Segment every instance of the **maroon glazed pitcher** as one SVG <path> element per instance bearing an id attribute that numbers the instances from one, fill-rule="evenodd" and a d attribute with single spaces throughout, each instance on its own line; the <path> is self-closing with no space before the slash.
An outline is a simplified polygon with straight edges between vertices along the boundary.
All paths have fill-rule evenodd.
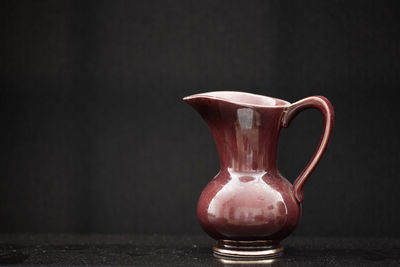
<path id="1" fill-rule="evenodd" d="M 318 163 L 326 148 L 332 131 L 334 120 L 334 113 L 331 103 L 323 96 L 311 96 L 292 104 L 283 100 L 270 97 L 241 92 L 225 91 L 194 94 L 183 99 L 199 112 L 210 128 L 216 143 L 220 159 L 221 170 L 206 187 L 200 197 L 197 209 L 198 219 L 203 229 L 217 241 L 214 250 L 214 255 L 222 257 L 258 258 L 275 257 L 282 255 L 283 249 L 280 245 L 280 241 L 289 235 L 295 228 L 300 218 L 304 184 Z M 301 111 L 309 108 L 315 108 L 322 112 L 325 124 L 321 139 L 317 149 L 311 160 L 296 180 L 293 185 L 283 177 L 277 169 L 277 147 L 280 128 L 288 126 L 291 120 Z"/>

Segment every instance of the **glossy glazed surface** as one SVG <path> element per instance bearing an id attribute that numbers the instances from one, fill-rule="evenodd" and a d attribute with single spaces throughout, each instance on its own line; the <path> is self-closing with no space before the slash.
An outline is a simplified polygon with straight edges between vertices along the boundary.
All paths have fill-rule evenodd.
<path id="1" fill-rule="evenodd" d="M 326 147 L 333 126 L 333 110 L 326 98 L 318 97 L 312 97 L 299 101 L 292 105 L 285 101 L 273 98 L 238 92 L 213 92 L 187 97 L 183 99 L 199 112 L 210 128 L 216 143 L 220 159 L 221 170 L 207 186 L 202 193 L 199 200 L 197 212 L 200 223 L 204 230 L 216 240 L 281 240 L 291 233 L 298 223 L 301 213 L 302 190 L 305 182 L 318 162 Z M 286 127 L 292 118 L 305 108 L 317 108 L 321 110 L 324 116 L 326 124 L 321 141 L 316 153 L 306 168 L 296 181 L 299 186 L 295 187 L 278 172 L 276 159 L 278 139 L 281 127 Z"/>
<path id="2" fill-rule="evenodd" d="M 300 205 L 293 196 L 291 184 L 278 173 L 266 172 L 242 173 L 234 172 L 230 170 L 222 170 L 207 186 L 202 193 L 198 205 L 197 213 L 201 225 L 206 232 L 215 239 L 242 240 L 280 240 L 287 236 L 296 226 L 300 216 L 301 210 Z"/>

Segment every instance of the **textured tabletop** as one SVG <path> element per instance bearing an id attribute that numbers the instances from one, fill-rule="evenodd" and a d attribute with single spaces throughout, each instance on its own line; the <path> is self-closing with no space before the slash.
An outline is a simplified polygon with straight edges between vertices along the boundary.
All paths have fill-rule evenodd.
<path id="1" fill-rule="evenodd" d="M 212 254 L 213 241 L 205 236 L 176 236 L 154 235 L 145 236 L 129 235 L 81 235 L 59 234 L 0 234 L 0 264 L 27 264 L 94 265 L 119 265 L 154 266 L 245 266 L 245 263 L 232 263 L 215 259 Z M 309 238 L 291 237 L 283 242 L 285 248 L 284 257 L 277 261 L 263 264 L 273 266 L 400 266 L 400 239 L 362 239 L 340 238 Z"/>

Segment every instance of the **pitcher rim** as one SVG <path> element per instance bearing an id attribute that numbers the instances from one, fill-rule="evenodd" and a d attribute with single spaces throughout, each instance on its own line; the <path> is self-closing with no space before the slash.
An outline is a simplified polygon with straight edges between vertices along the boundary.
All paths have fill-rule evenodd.
<path id="1" fill-rule="evenodd" d="M 210 91 L 208 92 L 200 93 L 187 96 L 183 98 L 184 101 L 188 100 L 202 97 L 203 98 L 213 99 L 217 100 L 231 103 L 243 106 L 255 107 L 264 108 L 280 108 L 289 106 L 291 103 L 287 101 L 278 98 L 257 94 L 245 92 L 237 91 Z M 237 96 L 240 95 L 245 95 L 259 100 L 261 99 L 265 100 L 274 101 L 274 104 L 263 104 L 249 103 L 249 101 L 239 101 L 231 99 L 226 97 L 216 96 L 215 93 L 220 94 L 232 94 Z"/>

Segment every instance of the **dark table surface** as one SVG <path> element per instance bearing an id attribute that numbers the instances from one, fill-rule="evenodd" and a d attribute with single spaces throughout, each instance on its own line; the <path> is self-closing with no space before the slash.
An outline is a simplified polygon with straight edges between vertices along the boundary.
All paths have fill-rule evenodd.
<path id="1" fill-rule="evenodd" d="M 213 241 L 206 236 L 177 236 L 155 235 L 144 236 L 132 235 L 82 235 L 60 234 L 0 234 L 0 264 L 11 264 L 78 265 L 123 265 L 146 266 L 240 266 L 261 264 L 255 262 L 248 264 L 241 262 L 228 262 L 215 259 L 212 254 Z M 283 242 L 285 249 L 284 256 L 279 260 L 272 262 L 264 262 L 263 264 L 273 266 L 400 266 L 400 239 L 363 239 L 341 238 L 312 238 L 290 237 Z"/>

